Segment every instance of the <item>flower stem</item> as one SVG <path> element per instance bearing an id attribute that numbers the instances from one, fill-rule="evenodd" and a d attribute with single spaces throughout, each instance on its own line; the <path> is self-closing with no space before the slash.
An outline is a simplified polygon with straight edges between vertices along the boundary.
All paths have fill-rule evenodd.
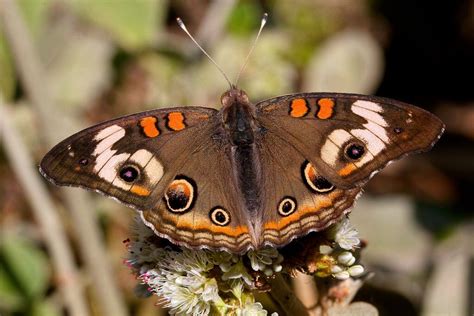
<path id="1" fill-rule="evenodd" d="M 293 291 L 284 278 L 281 274 L 276 274 L 275 278 L 271 282 L 271 289 L 270 296 L 279 304 L 280 308 L 284 311 L 286 315 L 299 315 L 304 316 L 309 314 L 307 310 L 299 299 L 295 296 Z"/>

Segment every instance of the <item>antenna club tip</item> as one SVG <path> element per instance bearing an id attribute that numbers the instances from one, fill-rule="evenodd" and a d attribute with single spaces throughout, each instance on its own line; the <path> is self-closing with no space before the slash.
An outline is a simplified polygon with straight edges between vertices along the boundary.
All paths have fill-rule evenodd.
<path id="1" fill-rule="evenodd" d="M 176 20 L 179 26 L 182 28 L 184 27 L 184 23 L 180 17 L 177 17 Z"/>
<path id="2" fill-rule="evenodd" d="M 263 27 L 266 23 L 268 19 L 268 13 L 265 12 L 262 17 L 261 23 L 261 27 Z"/>

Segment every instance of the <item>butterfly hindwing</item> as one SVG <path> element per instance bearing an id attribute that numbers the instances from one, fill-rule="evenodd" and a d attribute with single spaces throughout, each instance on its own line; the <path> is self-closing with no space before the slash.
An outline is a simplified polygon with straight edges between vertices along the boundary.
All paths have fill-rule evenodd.
<path id="1" fill-rule="evenodd" d="M 241 203 L 236 182 L 232 174 L 232 164 L 228 145 L 218 127 L 211 126 L 194 134 L 193 138 L 198 145 L 192 146 L 192 150 L 186 151 L 186 157 L 179 158 L 170 166 L 176 173 L 172 182 L 162 194 L 162 199 L 152 208 L 141 212 L 142 220 L 159 235 L 167 238 L 178 244 L 194 248 L 201 248 L 224 249 L 234 252 L 245 252 L 251 245 L 250 228 L 249 224 L 251 220 Z M 170 142 L 163 147 L 164 151 L 172 152 L 176 150 L 175 145 Z"/>
<path id="2" fill-rule="evenodd" d="M 262 223 L 262 233 L 261 237 L 264 244 L 275 246 L 283 246 L 295 238 L 303 236 L 312 231 L 320 231 L 328 227 L 349 212 L 361 188 L 356 186 L 350 189 L 340 189 L 321 176 L 317 169 L 295 148 L 288 142 L 277 134 L 268 131 L 264 136 L 260 149 L 260 155 L 262 163 L 263 195 L 261 211 Z"/>

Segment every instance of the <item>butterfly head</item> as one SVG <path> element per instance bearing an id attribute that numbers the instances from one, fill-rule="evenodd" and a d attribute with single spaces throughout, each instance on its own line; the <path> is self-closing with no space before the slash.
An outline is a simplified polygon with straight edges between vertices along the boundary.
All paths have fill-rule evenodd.
<path id="1" fill-rule="evenodd" d="M 234 86 L 229 90 L 227 91 L 221 96 L 221 103 L 223 107 L 223 108 L 227 108 L 231 107 L 236 104 L 240 104 L 250 106 L 250 102 L 248 96 L 244 91 L 239 89 Z"/>

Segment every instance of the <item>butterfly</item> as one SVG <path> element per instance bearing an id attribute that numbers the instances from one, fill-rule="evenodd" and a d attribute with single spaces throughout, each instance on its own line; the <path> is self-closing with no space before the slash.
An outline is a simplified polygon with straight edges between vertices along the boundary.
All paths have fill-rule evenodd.
<path id="1" fill-rule="evenodd" d="M 40 171 L 49 180 L 58 185 L 70 185 L 98 191 L 136 209 L 145 224 L 154 230 L 156 234 L 177 244 L 195 248 L 220 249 L 238 253 L 267 246 L 284 246 L 295 238 L 327 228 L 349 212 L 364 183 L 391 161 L 407 154 L 429 150 L 443 133 L 444 125 L 436 116 L 420 108 L 393 100 L 372 96 L 332 93 L 301 93 L 282 96 L 252 104 L 245 92 L 234 87 L 221 96 L 222 110 L 203 107 L 182 107 L 152 110 L 111 120 L 86 129 L 59 143 L 41 160 Z"/>
<path id="2" fill-rule="evenodd" d="M 429 150 L 444 132 L 444 125 L 436 116 L 418 107 L 386 98 L 363 95 L 335 93 L 300 93 L 281 96 L 253 104 L 246 93 L 231 84 L 230 89 L 221 96 L 221 110 L 204 107 L 180 107 L 159 109 L 130 115 L 101 123 L 72 135 L 54 147 L 40 162 L 40 172 L 54 184 L 76 186 L 100 192 L 137 210 L 145 224 L 157 234 L 176 244 L 193 248 L 206 248 L 239 253 L 268 246 L 280 247 L 301 236 L 325 229 L 349 213 L 364 184 L 387 164 L 407 154 Z"/>

